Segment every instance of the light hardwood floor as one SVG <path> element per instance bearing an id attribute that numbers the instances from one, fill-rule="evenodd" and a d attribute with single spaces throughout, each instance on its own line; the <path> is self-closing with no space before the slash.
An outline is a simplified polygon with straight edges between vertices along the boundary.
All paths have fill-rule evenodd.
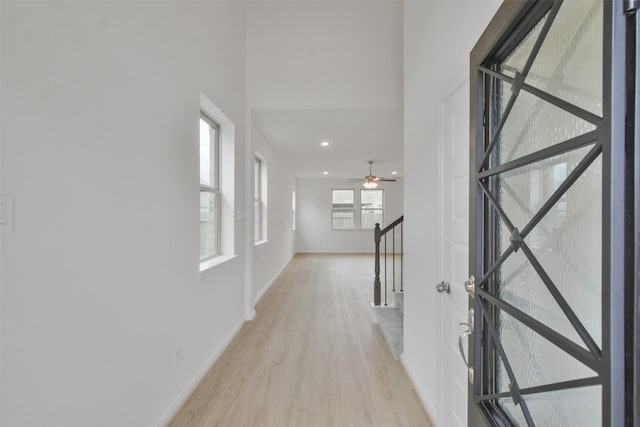
<path id="1" fill-rule="evenodd" d="M 373 257 L 369 255 L 298 254 L 256 307 L 257 317 L 245 325 L 171 423 L 170 427 L 255 426 L 281 427 L 368 426 L 392 427 L 401 426 L 431 426 L 403 368 L 392 357 L 377 326 L 370 322 L 370 306 L 373 278 Z"/>

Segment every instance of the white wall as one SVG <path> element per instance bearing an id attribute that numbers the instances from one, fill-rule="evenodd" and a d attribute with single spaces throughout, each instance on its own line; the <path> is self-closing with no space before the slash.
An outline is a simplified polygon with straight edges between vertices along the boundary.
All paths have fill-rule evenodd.
<path id="1" fill-rule="evenodd" d="M 418 392 L 435 420 L 440 420 L 439 348 L 436 344 L 439 311 L 440 307 L 433 286 L 441 280 L 439 248 L 438 174 L 439 102 L 440 97 L 469 76 L 469 53 L 499 5 L 499 1 L 432 1 L 426 2 L 406 1 L 404 12 L 404 71 L 405 195 L 405 240 L 404 277 L 405 289 L 404 348 L 403 361 L 411 373 Z"/>
<path id="2" fill-rule="evenodd" d="M 267 242 L 255 246 L 254 259 L 254 277 L 252 293 L 252 301 L 255 303 L 271 285 L 290 260 L 294 254 L 294 239 L 295 233 L 292 229 L 292 192 L 295 186 L 295 179 L 288 166 L 282 161 L 280 155 L 255 127 L 251 137 L 255 148 L 263 158 L 263 168 L 266 164 L 267 172 Z"/>
<path id="3" fill-rule="evenodd" d="M 296 1 L 260 1 L 247 4 L 247 90 L 254 108 L 402 108 L 402 1 L 369 1 L 357 2 L 323 1 L 300 2 Z"/>
<path id="4" fill-rule="evenodd" d="M 236 124 L 236 207 L 244 219 L 243 202 L 245 99 L 244 5 L 220 2 L 2 2 L 2 136 L 2 193 L 15 194 L 15 232 L 2 235 L 2 347 L 2 426 L 150 426 L 157 422 L 191 380 L 243 321 L 243 226 L 237 226 L 236 251 L 241 256 L 200 279 L 198 275 L 198 120 L 200 91 L 217 104 Z M 173 368 L 174 351 L 178 350 L 178 366 Z"/>
<path id="5" fill-rule="evenodd" d="M 3 242 L 3 233 L 0 231 L 0 383 L 2 378 L 1 372 L 2 360 L 2 321 L 3 317 L 2 312 L 2 288 L 3 278 L 1 257 Z M 1 114 L 2 106 L 2 84 L 0 84 L 0 195 L 2 192 L 2 121 L 2 112 Z M 2 21 L 3 9 L 0 3 L 0 83 L 2 79 L 2 56 L 1 52 L 2 40 Z M 3 407 L 2 402 L 2 394 L 3 392 L 0 384 L 0 425 L 2 422 Z"/>
<path id="6" fill-rule="evenodd" d="M 347 179 L 297 179 L 297 212 L 296 251 L 300 252 L 369 253 L 375 250 L 373 233 L 372 229 L 336 230 L 331 230 L 331 189 L 356 189 L 356 200 L 360 200 L 358 191 L 364 187 L 359 183 L 349 183 Z M 400 179 L 397 183 L 381 183 L 378 188 L 384 190 L 384 222 L 381 227 L 393 221 L 403 214 L 403 183 Z"/>

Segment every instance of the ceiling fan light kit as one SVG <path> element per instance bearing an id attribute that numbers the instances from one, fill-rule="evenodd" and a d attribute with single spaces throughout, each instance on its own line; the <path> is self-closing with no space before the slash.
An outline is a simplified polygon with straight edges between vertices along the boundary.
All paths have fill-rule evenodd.
<path id="1" fill-rule="evenodd" d="M 372 174 L 372 167 L 373 161 L 369 160 L 369 175 L 365 176 L 362 184 L 365 188 L 370 189 L 377 188 L 379 182 L 383 181 L 390 182 L 395 182 L 397 179 L 389 178 L 377 177 Z M 355 178 L 350 181 L 355 182 L 363 181 L 362 179 Z"/>

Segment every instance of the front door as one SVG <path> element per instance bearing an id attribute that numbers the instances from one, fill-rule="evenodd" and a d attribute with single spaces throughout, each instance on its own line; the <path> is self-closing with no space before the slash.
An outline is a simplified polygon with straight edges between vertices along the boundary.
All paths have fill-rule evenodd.
<path id="1" fill-rule="evenodd" d="M 442 277 L 444 281 L 438 288 L 441 292 L 442 312 L 441 356 L 442 364 L 441 425 L 449 427 L 465 427 L 467 423 L 467 375 L 465 366 L 459 355 L 460 350 L 458 336 L 464 328 L 460 324 L 468 323 L 468 301 L 464 286 L 468 262 L 468 150 L 469 106 L 468 102 L 469 84 L 465 82 L 443 98 L 441 105 L 441 123 L 440 127 L 441 141 L 440 149 L 441 157 L 441 233 Z"/>
<path id="2" fill-rule="evenodd" d="M 622 1 L 583 0 L 579 1 L 539 1 L 505 2 L 472 52 L 470 89 L 471 97 L 470 224 L 469 277 L 466 284 L 471 306 L 475 311 L 469 371 L 469 426 L 623 426 L 625 417 L 624 384 L 625 198 L 629 191 L 625 181 L 625 18 Z"/>

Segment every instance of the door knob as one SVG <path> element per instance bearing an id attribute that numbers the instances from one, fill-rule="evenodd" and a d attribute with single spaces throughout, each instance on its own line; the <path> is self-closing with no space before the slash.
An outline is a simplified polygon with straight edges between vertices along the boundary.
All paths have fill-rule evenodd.
<path id="1" fill-rule="evenodd" d="M 449 283 L 442 281 L 436 285 L 436 288 L 437 292 L 442 293 L 444 292 L 449 293 L 451 292 L 450 285 Z"/>
<path id="2" fill-rule="evenodd" d="M 467 329 L 460 334 L 458 338 L 459 349 L 460 355 L 463 360 L 463 361 L 468 368 L 469 364 L 466 356 L 464 352 L 464 346 L 463 348 L 464 339 L 470 336 L 472 332 L 471 330 Z M 466 325 L 464 326 L 469 326 L 465 323 L 460 323 L 461 326 Z"/>

